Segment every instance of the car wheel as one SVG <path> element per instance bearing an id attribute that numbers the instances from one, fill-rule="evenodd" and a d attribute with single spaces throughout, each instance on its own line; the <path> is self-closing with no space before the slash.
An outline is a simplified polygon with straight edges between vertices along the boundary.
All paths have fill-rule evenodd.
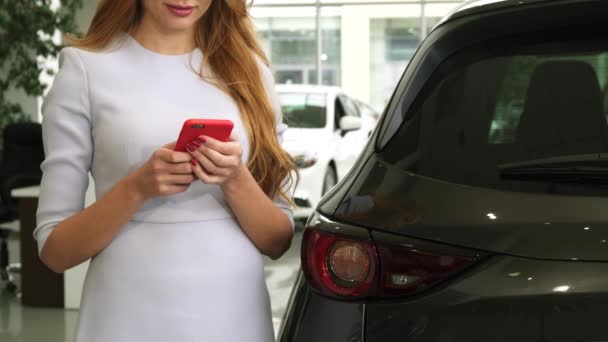
<path id="1" fill-rule="evenodd" d="M 322 192 L 322 196 L 323 196 L 333 188 L 337 183 L 337 177 L 335 169 L 331 166 L 329 166 L 324 177 L 323 184 Z"/>

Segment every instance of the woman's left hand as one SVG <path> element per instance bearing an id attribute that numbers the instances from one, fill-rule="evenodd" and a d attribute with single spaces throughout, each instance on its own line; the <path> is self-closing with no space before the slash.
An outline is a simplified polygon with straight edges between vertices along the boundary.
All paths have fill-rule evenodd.
<path id="1" fill-rule="evenodd" d="M 203 182 L 207 184 L 217 184 L 222 186 L 226 185 L 238 177 L 246 168 L 242 161 L 242 146 L 234 133 L 230 137 L 226 143 L 212 138 L 208 136 L 201 136 L 187 146 L 187 151 L 193 158 L 194 174 Z"/>

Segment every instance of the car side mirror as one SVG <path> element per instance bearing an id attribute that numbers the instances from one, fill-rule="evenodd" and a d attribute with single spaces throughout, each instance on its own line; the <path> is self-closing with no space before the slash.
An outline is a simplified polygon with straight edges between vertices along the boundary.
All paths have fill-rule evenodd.
<path id="1" fill-rule="evenodd" d="M 362 126 L 362 122 L 361 118 L 356 117 L 352 116 L 345 116 L 340 119 L 340 120 L 339 124 L 340 128 L 343 132 L 346 132 L 360 129 Z"/>

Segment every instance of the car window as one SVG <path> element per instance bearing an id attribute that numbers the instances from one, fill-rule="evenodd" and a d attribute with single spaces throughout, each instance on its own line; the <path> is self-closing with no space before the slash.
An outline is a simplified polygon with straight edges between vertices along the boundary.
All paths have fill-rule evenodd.
<path id="1" fill-rule="evenodd" d="M 358 103 L 357 101 L 358 109 L 362 116 L 365 116 L 373 118 L 378 121 L 379 115 L 371 106 L 359 101 Z"/>
<path id="2" fill-rule="evenodd" d="M 502 144 L 515 143 L 517 139 L 517 133 L 522 113 L 523 114 L 527 96 L 530 91 L 535 92 L 530 87 L 533 75 L 552 64 L 556 66 L 560 65 L 564 67 L 563 73 L 568 73 L 568 67 L 572 67 L 572 77 L 584 77 L 585 72 L 589 71 L 590 78 L 594 72 L 597 80 L 587 80 L 598 85 L 600 89 L 606 88 L 606 79 L 608 68 L 604 65 L 606 56 L 605 52 L 597 54 L 568 56 L 521 56 L 511 59 L 495 107 L 489 133 L 489 144 Z M 549 104 L 559 100 L 551 98 L 551 93 L 547 91 L 539 97 L 539 101 L 544 101 L 547 105 L 542 109 L 546 110 L 550 108 Z M 606 91 L 601 90 L 602 111 L 606 114 Z M 548 87 L 549 79 L 541 80 L 539 87 Z M 571 119 L 575 119 L 577 113 L 572 113 Z M 535 100 L 530 99 L 530 106 Z M 594 90 L 598 89 L 593 85 Z M 581 107 L 585 104 L 580 103 Z"/>
<path id="3" fill-rule="evenodd" d="M 336 96 L 335 100 L 334 111 L 334 130 L 338 130 L 340 126 L 339 125 L 341 118 L 346 114 L 343 102 L 339 96 Z"/>
<path id="4" fill-rule="evenodd" d="M 538 45 L 530 51 L 519 49 L 517 53 L 485 58 L 469 64 L 464 63 L 445 71 L 432 79 L 411 108 L 396 108 L 407 111 L 406 115 L 394 115 L 405 119 L 381 153 L 385 158 L 410 171 L 424 176 L 461 184 L 515 191 L 605 195 L 608 187 L 574 182 L 557 186 L 551 180 L 535 179 L 518 180 L 506 179 L 501 173 L 501 165 L 563 156 L 600 154 L 608 152 L 608 126 L 606 116 L 606 99 L 608 80 L 608 49 L 598 51 L 586 46 L 579 51 L 573 47 L 552 45 L 549 49 Z"/>
<path id="5" fill-rule="evenodd" d="M 344 107 L 345 113 L 347 115 L 358 117 L 360 117 L 360 114 L 358 109 L 356 105 L 353 100 L 351 100 L 348 96 L 342 95 L 339 96 L 339 97 Z"/>
<path id="6" fill-rule="evenodd" d="M 290 127 L 295 128 L 322 128 L 326 126 L 326 96 L 323 94 L 299 93 L 281 93 L 279 96 L 285 123 Z"/>

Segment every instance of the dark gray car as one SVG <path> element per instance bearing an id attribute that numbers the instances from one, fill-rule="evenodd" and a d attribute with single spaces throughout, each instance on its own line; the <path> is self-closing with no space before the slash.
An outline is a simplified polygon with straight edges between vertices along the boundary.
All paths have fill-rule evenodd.
<path id="1" fill-rule="evenodd" d="M 349 175 L 323 199 L 304 231 L 302 250 L 302 272 L 293 291 L 279 338 L 283 342 L 348 341 L 468 341 L 608 341 L 608 132 L 605 91 L 608 80 L 608 0 L 519 1 L 481 1 L 464 6 L 437 26 L 422 44 L 404 74 L 368 146 Z"/>

